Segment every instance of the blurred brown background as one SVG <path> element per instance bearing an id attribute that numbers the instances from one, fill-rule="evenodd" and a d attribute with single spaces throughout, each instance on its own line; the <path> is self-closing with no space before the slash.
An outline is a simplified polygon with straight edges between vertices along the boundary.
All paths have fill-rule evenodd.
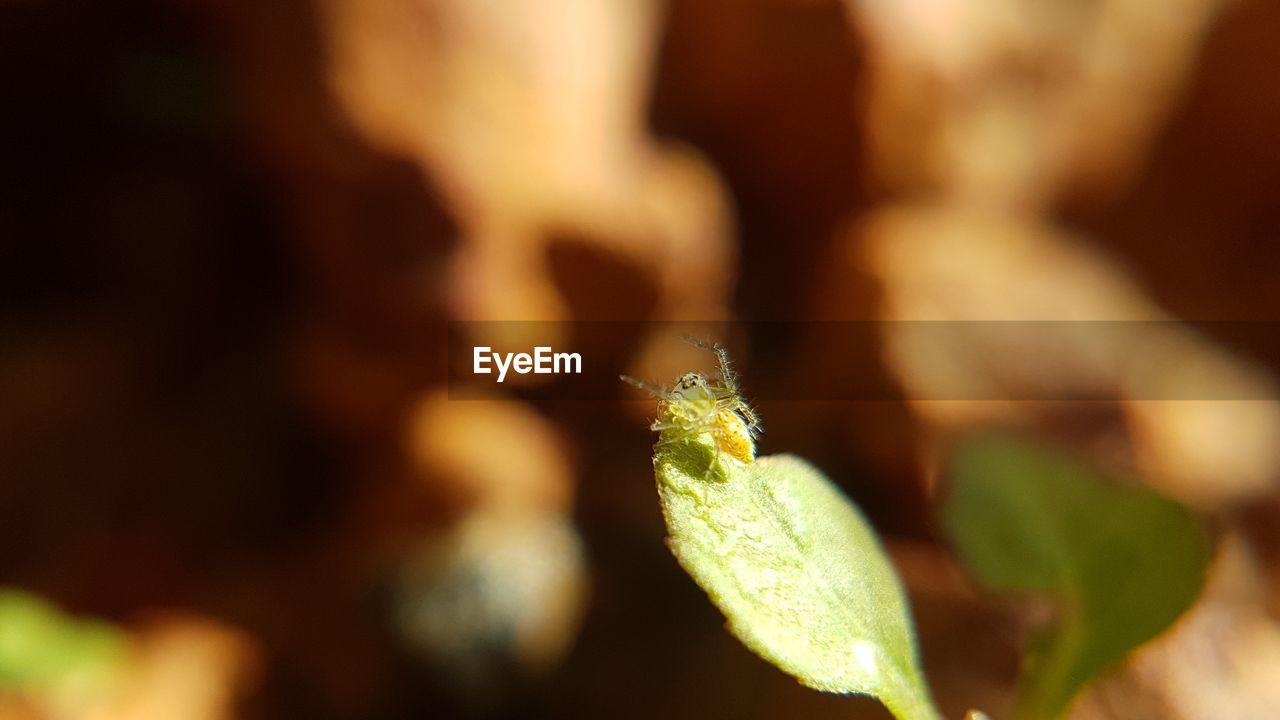
<path id="1" fill-rule="evenodd" d="M 912 591 L 929 678 L 948 718 L 978 706 L 998 717 L 1009 708 L 1029 610 L 973 591 L 948 555 L 932 519 L 938 449 L 964 428 L 996 422 L 1030 428 L 1107 465 L 1126 469 L 1201 511 L 1219 532 L 1221 560 L 1194 636 L 1137 659 L 1075 708 L 1079 717 L 1271 717 L 1280 668 L 1275 528 L 1280 419 L 1268 369 L 1239 363 L 1250 348 L 1216 340 L 1209 320 L 1276 320 L 1280 302 L 1279 6 L 1266 0 L 1062 3 L 780 0 L 567 0 L 5 1 L 0 13 L 0 584 L 32 590 L 70 612 L 110 619 L 126 632 L 129 660 L 109 691 L 0 693 L 0 718 L 808 718 L 889 717 L 874 701 L 812 693 L 744 650 L 667 552 L 649 464 L 648 403 L 562 402 L 530 381 L 491 401 L 450 402 L 443 393 L 447 320 L 1188 319 L 1187 336 L 1168 352 L 1216 378 L 1258 388 L 1256 403 L 1145 403 L 1113 359 L 1035 348 L 1014 352 L 974 337 L 932 350 L 957 360 L 958 376 L 1015 393 L 1020 382 L 1105 390 L 1114 403 L 928 403 L 931 376 L 892 333 L 870 338 L 848 370 L 902 389 L 903 402 L 766 404 L 763 452 L 801 452 L 841 483 L 884 535 Z M 670 335 L 638 329 L 594 351 L 663 379 L 707 361 Z M 831 372 L 800 336 L 781 346 L 731 340 L 747 385 L 784 382 L 788 372 Z M 566 338 L 474 338 L 523 348 Z M 1190 672 L 1213 691 L 1178 689 Z"/>

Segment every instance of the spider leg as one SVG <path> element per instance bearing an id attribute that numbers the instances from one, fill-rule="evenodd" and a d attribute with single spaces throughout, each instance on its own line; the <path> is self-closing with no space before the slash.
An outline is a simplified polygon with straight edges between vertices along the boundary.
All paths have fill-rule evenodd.
<path id="1" fill-rule="evenodd" d="M 755 410 L 744 401 L 740 401 L 734 410 L 740 414 L 746 423 L 749 430 L 754 437 L 758 437 L 762 433 L 763 429 L 761 421 Z"/>
<path id="2" fill-rule="evenodd" d="M 673 400 L 671 393 L 661 387 L 627 375 L 620 375 L 619 378 L 624 382 L 647 392 L 651 395 L 657 398 L 668 401 Z"/>
<path id="3" fill-rule="evenodd" d="M 685 342 L 701 349 L 711 352 L 716 356 L 719 367 L 719 378 L 727 390 L 736 395 L 738 392 L 737 377 L 733 370 L 727 351 L 724 347 L 718 344 L 705 342 L 688 335 L 681 337 Z"/>
<path id="4" fill-rule="evenodd" d="M 717 400 L 717 408 L 729 409 L 737 414 L 743 421 L 754 437 L 758 437 L 763 429 L 759 415 L 751 405 L 738 394 L 730 391 L 726 388 L 715 388 L 714 392 Z"/>
<path id="5" fill-rule="evenodd" d="M 713 352 L 719 347 L 713 343 L 709 343 L 698 339 L 690 335 L 682 335 L 681 340 L 695 347 Z"/>
<path id="6" fill-rule="evenodd" d="M 704 481 L 710 481 L 713 471 L 721 462 L 721 444 L 718 437 L 715 437 L 720 433 L 716 432 L 712 432 L 715 439 L 715 454 L 704 475 Z"/>
<path id="7" fill-rule="evenodd" d="M 697 428 L 693 429 L 689 429 L 676 425 L 670 427 L 662 428 L 654 428 L 656 429 L 673 430 L 678 428 L 681 432 L 665 438 L 661 438 L 655 445 L 655 447 L 663 447 L 685 441 L 700 434 L 702 430 Z"/>

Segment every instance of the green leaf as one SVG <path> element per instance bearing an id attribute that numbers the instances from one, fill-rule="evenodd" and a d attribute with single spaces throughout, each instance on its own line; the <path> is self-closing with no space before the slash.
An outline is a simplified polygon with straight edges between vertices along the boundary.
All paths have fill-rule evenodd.
<path id="1" fill-rule="evenodd" d="M 878 698 L 901 720 L 934 720 L 938 717 L 920 674 L 908 606 L 897 576 L 868 524 L 851 502 L 816 468 L 794 455 L 777 455 L 745 465 L 716 452 L 710 434 L 662 446 L 655 456 L 657 486 L 670 534 L 669 544 L 681 564 L 727 617 L 730 631 L 755 652 L 812 688 L 831 692 L 868 694 Z"/>
<path id="2" fill-rule="evenodd" d="M 1042 719 L 1063 715 L 1079 690 L 1135 647 L 1162 632 L 1194 601 L 1203 583 L 1210 556 L 1210 543 L 1204 530 L 1188 510 L 1142 486 L 1120 484 L 1062 452 L 1011 437 L 989 434 L 962 445 L 954 460 L 950 491 L 942 509 L 943 522 L 960 557 L 978 580 L 992 590 L 1049 595 L 1058 603 L 1059 615 L 1056 626 L 1046 631 L 1027 658 L 1016 717 Z"/>
<path id="3" fill-rule="evenodd" d="M 91 685 L 102 680 L 121 659 L 125 650 L 125 641 L 123 632 L 104 622 L 78 619 L 68 616 L 36 595 L 15 589 L 0 588 L 0 691 L 9 688 L 37 690 L 58 687 Z"/>

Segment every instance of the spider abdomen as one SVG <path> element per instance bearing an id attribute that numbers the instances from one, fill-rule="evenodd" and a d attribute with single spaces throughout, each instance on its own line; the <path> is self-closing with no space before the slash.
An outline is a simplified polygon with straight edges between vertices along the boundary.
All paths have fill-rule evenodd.
<path id="1" fill-rule="evenodd" d="M 724 408 L 717 412 L 714 419 L 716 441 L 721 451 L 744 463 L 750 463 L 754 461 L 756 456 L 755 442 L 749 427 L 742 417 L 732 409 Z"/>

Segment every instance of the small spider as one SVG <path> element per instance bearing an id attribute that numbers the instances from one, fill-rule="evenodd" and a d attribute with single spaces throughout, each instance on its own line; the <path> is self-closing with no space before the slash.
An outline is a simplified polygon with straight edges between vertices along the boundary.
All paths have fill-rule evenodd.
<path id="1" fill-rule="evenodd" d="M 743 463 L 752 463 L 756 456 L 755 439 L 760 435 L 762 428 L 758 415 L 742 397 L 725 349 L 717 345 L 704 343 L 685 336 L 684 341 L 715 354 L 719 365 L 719 373 L 711 378 L 695 372 L 689 372 L 678 378 L 670 390 L 624 375 L 620 380 L 649 392 L 659 400 L 658 416 L 650 428 L 661 433 L 657 448 L 684 441 L 709 433 L 715 441 L 716 456 L 708 467 L 708 474 L 720 462 L 722 452 Z"/>

